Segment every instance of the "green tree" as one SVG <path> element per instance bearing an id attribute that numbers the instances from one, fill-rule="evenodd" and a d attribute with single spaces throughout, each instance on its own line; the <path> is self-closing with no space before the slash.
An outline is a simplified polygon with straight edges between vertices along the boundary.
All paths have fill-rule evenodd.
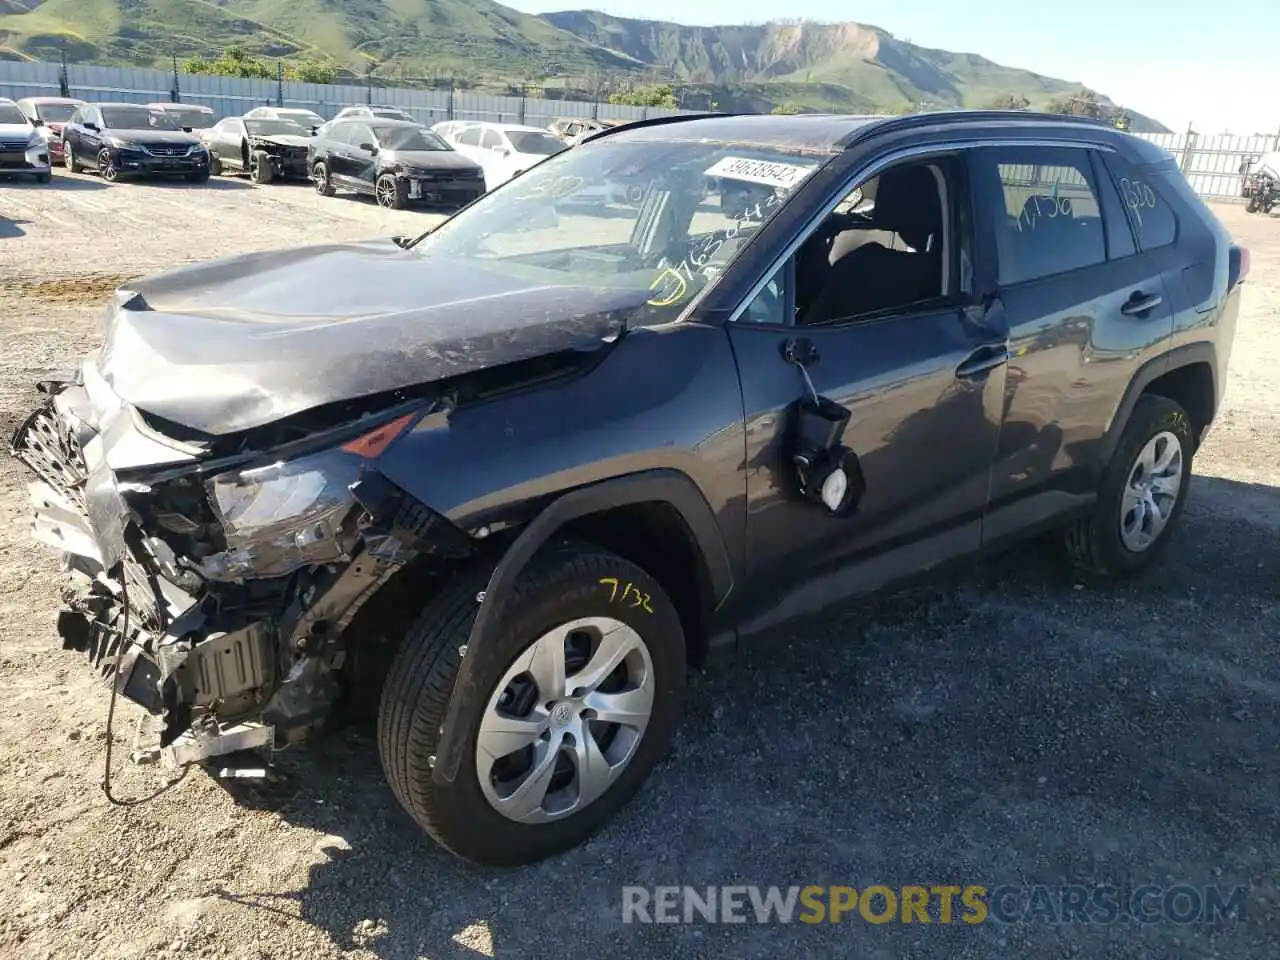
<path id="1" fill-rule="evenodd" d="M 802 111 L 800 107 L 794 104 L 786 103 L 782 103 L 774 106 L 769 112 L 774 115 L 793 115 L 800 114 Z"/>
<path id="2" fill-rule="evenodd" d="M 336 79 L 335 69 L 330 65 L 307 60 L 286 67 L 286 76 L 290 79 L 305 83 L 328 84 L 334 83 Z"/>
<path id="3" fill-rule="evenodd" d="M 985 108 L 997 110 L 1012 110 L 1021 111 L 1029 109 L 1031 103 L 1025 96 L 1009 93 L 1003 93 L 993 98 L 985 104 Z"/>
<path id="4" fill-rule="evenodd" d="M 668 85 L 658 85 L 649 87 L 639 87 L 626 91 L 609 94 L 608 99 L 609 104 L 668 108 L 676 108 L 678 103 L 672 87 Z"/>
<path id="5" fill-rule="evenodd" d="M 1105 112 L 1103 106 L 1099 103 L 1097 93 L 1086 88 L 1081 88 L 1076 94 L 1055 98 L 1049 102 L 1046 108 L 1047 112 L 1065 115 L 1099 118 L 1103 117 Z"/>

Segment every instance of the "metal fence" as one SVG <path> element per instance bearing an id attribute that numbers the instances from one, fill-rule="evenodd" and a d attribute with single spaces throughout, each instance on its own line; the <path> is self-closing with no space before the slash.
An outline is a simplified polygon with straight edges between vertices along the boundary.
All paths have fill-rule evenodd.
<path id="1" fill-rule="evenodd" d="M 600 118 L 627 121 L 689 112 L 671 109 L 525 97 L 497 96 L 464 91 L 308 83 L 176 73 L 169 71 L 68 64 L 66 68 L 54 63 L 0 61 L 0 97 L 67 95 L 94 101 L 150 102 L 175 100 L 206 105 L 222 116 L 239 115 L 255 106 L 268 105 L 308 108 L 329 119 L 345 105 L 373 102 L 399 107 L 426 124 L 453 119 L 485 120 L 545 127 L 558 117 Z M 1179 134 L 1139 134 L 1172 153 L 1194 189 L 1206 199 L 1239 199 L 1241 186 L 1240 163 L 1280 149 L 1280 136 L 1202 135 L 1191 131 Z"/>
<path id="2" fill-rule="evenodd" d="M 1236 136 L 1230 135 L 1204 135 L 1191 131 L 1178 134 L 1140 134 L 1141 137 L 1169 151 L 1174 157 L 1193 189 L 1205 199 L 1241 199 L 1242 179 L 1240 168 L 1243 162 L 1280 149 L 1280 139 L 1275 135 Z"/>
<path id="3" fill-rule="evenodd" d="M 483 120 L 544 127 L 559 117 L 598 118 L 629 121 L 688 112 L 680 110 L 513 96 L 499 96 L 462 91 L 311 83 L 176 73 L 169 71 L 70 64 L 65 68 L 56 63 L 0 61 L 0 97 L 71 96 L 91 101 L 145 102 L 178 100 L 210 107 L 221 116 L 237 116 L 256 106 L 268 105 L 311 109 L 328 119 L 344 106 L 370 102 L 398 107 L 426 124 L 453 119 Z"/>

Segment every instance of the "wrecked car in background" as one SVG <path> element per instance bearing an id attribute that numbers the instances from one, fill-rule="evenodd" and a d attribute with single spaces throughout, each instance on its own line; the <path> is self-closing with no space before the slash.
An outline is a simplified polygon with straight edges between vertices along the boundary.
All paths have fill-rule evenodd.
<path id="1" fill-rule="evenodd" d="M 201 134 L 201 139 L 209 152 L 211 175 L 233 172 L 248 174 L 255 183 L 266 184 L 276 179 L 309 180 L 308 153 L 311 135 L 307 129 L 290 119 L 246 116 L 222 119 Z"/>
<path id="2" fill-rule="evenodd" d="M 108 308 L 103 344 L 75 373 L 41 383 L 47 398 L 15 433 L 13 453 L 34 471 L 35 537 L 62 550 L 78 587 L 58 624 L 65 642 L 103 666 L 113 690 L 160 718 L 160 750 L 172 764 L 296 742 L 342 709 L 376 705 L 379 750 L 388 785 L 413 819 L 452 852 L 485 863 L 527 863 L 581 842 L 629 800 L 662 756 L 678 723 L 687 670 L 714 646 L 943 562 L 1058 527 L 1069 562 L 1096 577 L 1139 572 L 1166 547 L 1186 498 L 1193 458 L 1221 398 L 1247 260 L 1160 149 L 1088 120 L 972 110 L 902 117 L 679 117 L 627 125 L 545 160 L 422 237 L 258 253 L 180 269 L 121 288 Z M 645 181 L 635 207 L 573 205 L 575 192 Z"/>

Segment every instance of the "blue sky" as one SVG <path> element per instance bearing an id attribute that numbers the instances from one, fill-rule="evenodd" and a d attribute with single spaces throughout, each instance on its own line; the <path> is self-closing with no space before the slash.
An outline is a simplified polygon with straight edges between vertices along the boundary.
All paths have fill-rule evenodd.
<path id="1" fill-rule="evenodd" d="M 996 62 L 1086 84 L 1179 130 L 1192 121 L 1203 132 L 1255 133 L 1280 131 L 1280 0 L 1076 0 L 1045 3 L 1034 0 L 989 0 L 961 4 L 950 0 L 916 0 L 908 4 L 880 4 L 851 0 L 609 0 L 597 3 L 556 0 L 504 0 L 510 5 L 532 13 L 581 8 L 601 9 L 614 15 L 672 20 L 692 24 L 758 23 L 781 17 L 871 23 L 918 44 L 981 54 Z"/>

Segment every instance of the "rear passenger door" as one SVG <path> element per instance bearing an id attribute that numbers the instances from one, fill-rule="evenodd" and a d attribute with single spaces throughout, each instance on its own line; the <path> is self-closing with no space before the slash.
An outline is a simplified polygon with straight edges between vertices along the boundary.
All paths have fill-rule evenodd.
<path id="1" fill-rule="evenodd" d="M 1151 258 L 1139 255 L 1122 203 L 1099 150 L 1073 146 L 1010 146 L 978 148 L 970 152 L 970 169 L 981 239 L 997 268 L 994 306 L 1003 313 L 1009 334 L 1009 358 L 1002 419 L 988 515 L 984 522 L 984 543 L 999 542 L 1089 503 L 1096 483 L 1104 433 L 1135 370 L 1158 350 L 1171 332 L 1171 315 L 1159 267 Z"/>

